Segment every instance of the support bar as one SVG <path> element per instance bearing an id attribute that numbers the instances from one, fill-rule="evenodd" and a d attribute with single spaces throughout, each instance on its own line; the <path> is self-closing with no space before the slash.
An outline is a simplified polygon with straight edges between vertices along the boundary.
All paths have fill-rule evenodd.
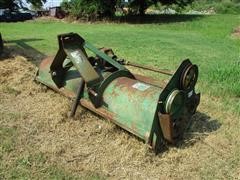
<path id="1" fill-rule="evenodd" d="M 127 61 L 123 63 L 126 65 L 127 65 L 143 69 L 151 71 L 156 72 L 167 75 L 171 76 L 174 74 L 169 71 L 170 70 L 166 70 L 158 69 L 153 67 L 142 65 L 136 63 L 132 63 L 132 62 Z"/>

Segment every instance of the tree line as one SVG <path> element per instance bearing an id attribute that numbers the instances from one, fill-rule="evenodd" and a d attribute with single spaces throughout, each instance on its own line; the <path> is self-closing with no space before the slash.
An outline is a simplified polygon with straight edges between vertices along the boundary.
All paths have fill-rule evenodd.
<path id="1" fill-rule="evenodd" d="M 139 15 L 144 15 L 148 7 L 155 5 L 167 6 L 172 5 L 179 9 L 183 9 L 183 7 L 188 10 L 194 9 L 200 11 L 208 9 L 214 9 L 216 13 L 240 13 L 240 0 L 62 0 L 61 5 L 62 9 L 69 15 L 77 19 L 82 18 L 86 18 L 90 20 L 101 18 L 107 18 L 115 16 L 116 12 L 122 11 L 126 15 L 130 14 Z M 7 8 L 11 10 L 17 9 L 23 7 L 23 0 L 0 0 L 0 8 Z M 24 0 L 31 5 L 34 9 L 40 9 L 47 0 Z"/>
<path id="2" fill-rule="evenodd" d="M 130 9 L 132 13 L 138 14 L 140 15 L 144 15 L 146 9 L 150 6 L 154 4 L 160 3 L 164 5 L 167 5 L 176 4 L 180 6 L 184 6 L 192 2 L 194 0 L 63 0 L 62 4 L 61 2 L 61 7 L 68 13 L 73 16 L 77 18 L 84 17 L 110 17 L 114 16 L 117 9 L 117 8 L 121 8 L 126 7 Z M 18 8 L 22 6 L 23 2 L 22 0 L 0 0 L 0 8 L 7 8 L 11 10 L 13 10 Z M 36 9 L 41 8 L 46 1 L 47 0 L 27 0 L 27 3 L 29 3 Z"/>

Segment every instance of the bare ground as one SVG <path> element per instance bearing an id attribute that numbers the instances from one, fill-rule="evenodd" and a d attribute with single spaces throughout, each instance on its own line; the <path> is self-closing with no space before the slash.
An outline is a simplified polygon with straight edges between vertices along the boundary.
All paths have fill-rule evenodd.
<path id="1" fill-rule="evenodd" d="M 232 113 L 225 111 L 220 99 L 203 95 L 197 114 L 193 118 L 193 124 L 185 135 L 184 140 L 175 147 L 169 147 L 162 153 L 156 156 L 142 141 L 108 121 L 99 117 L 80 107 L 78 108 L 77 117 L 74 119 L 69 119 L 66 115 L 69 110 L 71 102 L 66 98 L 56 93 L 33 81 L 36 67 L 32 62 L 21 56 L 14 55 L 13 57 L 0 60 L 0 137 L 2 132 L 4 140 L 3 129 L 12 129 L 15 131 L 9 134 L 14 139 L 11 147 L 0 150 L 3 154 L 0 157 L 0 178 L 11 178 L 10 169 L 19 162 L 19 158 L 23 159 L 28 168 L 35 178 L 41 173 L 44 179 L 46 172 L 43 167 L 56 166 L 73 175 L 84 177 L 89 174 L 96 174 L 100 177 L 114 179 L 202 179 L 217 178 L 225 179 L 240 178 L 239 127 L 239 118 Z M 44 157 L 44 160 L 35 160 L 38 156 Z"/>
<path id="2" fill-rule="evenodd" d="M 235 28 L 232 34 L 232 37 L 236 38 L 240 38 L 240 26 L 237 26 L 239 27 Z"/>

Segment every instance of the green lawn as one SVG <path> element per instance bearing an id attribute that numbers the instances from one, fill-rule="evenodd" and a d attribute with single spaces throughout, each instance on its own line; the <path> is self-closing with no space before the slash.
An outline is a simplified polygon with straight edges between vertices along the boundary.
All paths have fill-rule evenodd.
<path id="1" fill-rule="evenodd" d="M 230 36 L 233 29 L 240 25 L 240 15 L 215 15 L 213 16 L 208 16 L 192 18 L 182 20 L 178 18 L 177 22 L 173 22 L 175 17 L 169 17 L 170 21 L 167 24 L 165 19 L 164 23 L 160 22 L 147 24 L 135 24 L 125 23 L 121 24 L 115 23 L 98 23 L 92 24 L 88 23 L 84 24 L 48 21 L 34 21 L 14 23 L 1 23 L 0 30 L 5 40 L 24 40 L 29 45 L 41 52 L 48 55 L 50 54 L 54 55 L 57 50 L 57 46 L 56 35 L 60 33 L 75 32 L 79 33 L 86 39 L 99 47 L 112 47 L 118 56 L 123 57 L 132 61 L 159 67 L 175 69 L 179 65 L 180 61 L 186 58 L 190 58 L 194 63 L 198 64 L 200 69 L 199 85 L 199 90 L 203 93 L 208 93 L 217 97 L 224 96 L 224 101 L 228 104 L 234 104 L 233 109 L 240 113 L 239 96 L 240 98 L 240 40 L 234 39 Z"/>

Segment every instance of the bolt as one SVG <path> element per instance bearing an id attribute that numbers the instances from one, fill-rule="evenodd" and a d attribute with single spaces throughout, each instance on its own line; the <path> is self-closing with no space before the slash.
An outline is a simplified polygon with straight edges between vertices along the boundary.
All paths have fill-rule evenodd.
<path id="1" fill-rule="evenodd" d="M 53 71 L 52 74 L 52 76 L 57 76 L 57 75 L 56 71 Z"/>

